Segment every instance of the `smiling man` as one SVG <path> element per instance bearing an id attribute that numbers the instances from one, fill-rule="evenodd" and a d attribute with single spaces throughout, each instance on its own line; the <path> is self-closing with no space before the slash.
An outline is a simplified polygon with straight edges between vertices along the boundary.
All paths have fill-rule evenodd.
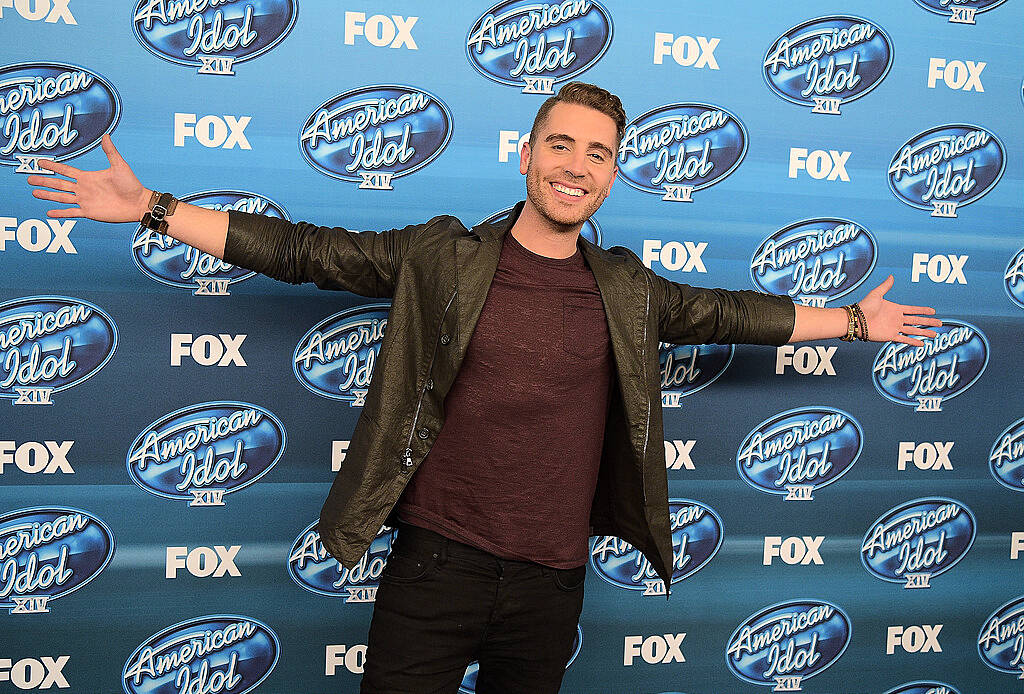
<path id="1" fill-rule="evenodd" d="M 217 212 L 188 205 L 142 187 L 107 137 L 102 141 L 111 168 L 91 173 L 48 161 L 39 164 L 66 178 L 29 176 L 36 197 L 76 206 L 49 211 L 50 216 L 142 223 L 228 261 L 291 283 L 303 282 L 393 300 L 387 330 L 348 453 L 321 512 L 319 535 L 331 554 L 349 568 L 358 562 L 384 522 L 400 529 L 376 596 L 361 692 L 384 694 L 455 693 L 471 660 L 479 660 L 476 694 L 557 692 L 577 633 L 590 535 L 618 535 L 642 552 L 664 581 L 671 577 L 672 553 L 661 417 L 659 343 L 770 343 L 838 337 L 919 344 L 939 323 L 927 308 L 902 306 L 884 300 L 891 277 L 857 305 L 825 309 L 794 306 L 788 298 L 747 291 L 700 289 L 667 281 L 650 271 L 627 248 L 602 249 L 580 238 L 580 228 L 611 192 L 626 117 L 618 98 L 593 84 L 569 83 L 542 105 L 520 159 L 528 194 L 505 222 L 467 229 L 450 215 L 399 230 L 358 233 L 236 212 Z"/>

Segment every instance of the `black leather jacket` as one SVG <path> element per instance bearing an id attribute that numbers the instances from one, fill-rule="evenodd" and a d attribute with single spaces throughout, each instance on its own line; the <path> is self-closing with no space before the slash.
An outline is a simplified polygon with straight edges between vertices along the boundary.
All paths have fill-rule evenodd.
<path id="1" fill-rule="evenodd" d="M 505 222 L 467 229 L 453 216 L 438 216 L 425 224 L 381 232 L 352 232 L 231 211 L 224 260 L 289 283 L 314 282 L 318 287 L 392 299 L 392 307 L 372 380 L 343 465 L 323 506 L 318 530 L 327 550 L 346 567 L 355 564 L 388 518 L 410 478 L 428 452 L 443 423 L 443 403 L 462 362 L 496 268 L 504 236 L 522 209 L 521 202 Z M 591 511 L 592 534 L 618 536 L 642 551 L 668 586 L 671 574 L 672 550 L 662 429 L 659 342 L 684 344 L 731 343 L 784 344 L 792 334 L 795 312 L 791 299 L 749 291 L 700 289 L 667 281 L 646 268 L 632 251 L 620 247 L 604 250 L 580 238 L 579 245 L 601 292 L 610 333 L 618 383 L 611 397 L 597 487 Z"/>

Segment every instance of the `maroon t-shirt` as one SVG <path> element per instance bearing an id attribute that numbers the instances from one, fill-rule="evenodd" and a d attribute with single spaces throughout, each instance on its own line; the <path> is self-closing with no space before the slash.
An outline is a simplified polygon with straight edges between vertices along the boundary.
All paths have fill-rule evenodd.
<path id="1" fill-rule="evenodd" d="M 557 569 L 584 565 L 588 556 L 589 516 L 598 473 L 613 366 L 608 328 L 598 287 L 579 250 L 568 259 L 551 259 L 529 252 L 507 232 L 497 269 L 458 375 L 445 400 L 445 422 L 434 445 L 408 485 L 399 505 L 399 519 L 506 558 L 531 560 Z"/>

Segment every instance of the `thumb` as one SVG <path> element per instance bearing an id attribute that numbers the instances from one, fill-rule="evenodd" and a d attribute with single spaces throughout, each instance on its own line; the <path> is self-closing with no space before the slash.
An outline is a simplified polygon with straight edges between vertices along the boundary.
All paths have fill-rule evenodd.
<path id="1" fill-rule="evenodd" d="M 101 147 L 112 167 L 117 166 L 128 166 L 115 147 L 109 134 L 104 134 L 101 139 Z"/>
<path id="2" fill-rule="evenodd" d="M 880 298 L 884 296 L 892 287 L 894 284 L 894 277 L 891 273 L 880 285 L 870 292 L 868 296 Z"/>

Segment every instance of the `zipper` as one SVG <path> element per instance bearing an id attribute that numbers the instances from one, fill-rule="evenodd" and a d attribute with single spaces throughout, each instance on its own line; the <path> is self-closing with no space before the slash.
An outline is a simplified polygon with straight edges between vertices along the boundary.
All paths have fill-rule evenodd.
<path id="1" fill-rule="evenodd" d="M 407 447 L 404 452 L 403 459 L 403 466 L 407 469 L 413 466 L 411 445 L 415 432 L 419 414 L 422 406 L 422 401 L 426 391 L 425 385 L 421 390 L 407 442 Z M 440 322 L 442 325 L 448 311 L 457 293 L 457 288 L 450 298 L 442 314 Z M 436 340 L 427 372 L 428 379 L 434 361 L 436 357 L 437 347 L 437 340 Z"/>
<path id="2" fill-rule="evenodd" d="M 644 321 L 643 346 L 642 355 L 643 381 L 643 385 L 647 403 L 647 411 L 645 429 L 645 437 L 641 465 L 641 477 L 643 496 L 645 507 L 647 502 L 645 477 L 644 473 L 646 465 L 646 456 L 649 440 L 649 434 L 652 406 L 650 396 L 650 389 L 646 374 L 647 366 L 646 349 L 647 351 L 647 337 L 649 320 L 650 298 L 650 280 L 646 273 L 641 271 L 645 278 L 646 290 L 646 301 Z"/>

